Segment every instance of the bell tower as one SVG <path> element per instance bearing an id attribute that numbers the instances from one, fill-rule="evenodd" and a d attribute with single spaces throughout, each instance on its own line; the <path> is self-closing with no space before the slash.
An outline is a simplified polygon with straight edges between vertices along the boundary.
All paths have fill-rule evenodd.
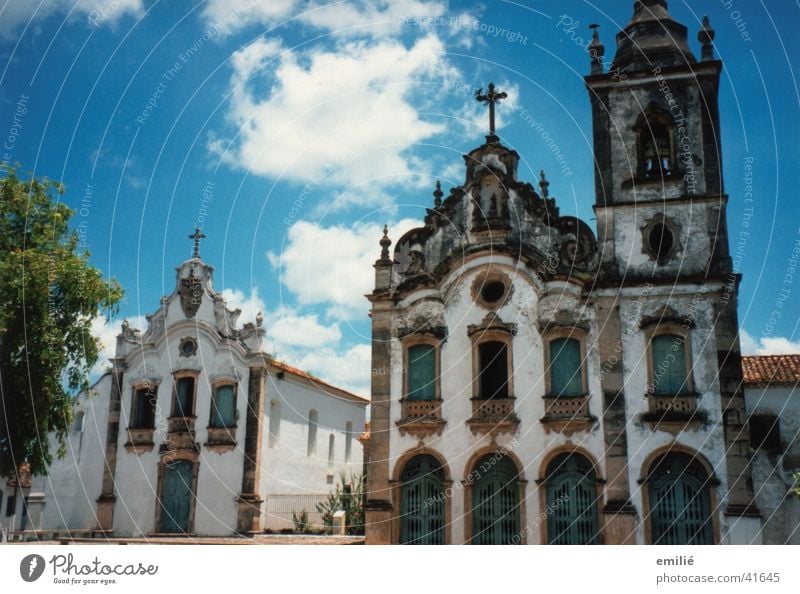
<path id="1" fill-rule="evenodd" d="M 624 470 L 636 437 L 630 423 L 654 418 L 655 411 L 673 410 L 668 403 L 658 403 L 631 378 L 637 373 L 653 382 L 651 340 L 668 323 L 683 331 L 692 388 L 683 390 L 697 398 L 682 402 L 683 411 L 688 411 L 685 424 L 650 423 L 650 430 L 673 433 L 676 443 L 690 431 L 702 432 L 695 413 L 705 410 L 724 448 L 704 456 L 725 456 L 720 502 L 727 518 L 722 527 L 723 539 L 734 543 L 759 529 L 760 521 L 753 497 L 749 458 L 749 437 L 744 411 L 737 311 L 739 275 L 734 273 L 729 253 L 726 214 L 728 196 L 724 193 L 718 95 L 722 62 L 714 58 L 714 33 L 706 16 L 697 35 L 701 48 L 699 61 L 690 47 L 687 27 L 673 19 L 666 0 L 638 0 L 629 23 L 616 36 L 616 50 L 610 65 L 602 59 L 606 52 L 596 27 L 590 47 L 591 73 L 585 78 L 592 107 L 598 252 L 601 256 L 598 280 L 607 291 L 597 304 L 606 325 L 600 340 L 601 357 L 611 370 L 602 378 L 607 405 L 624 399 L 628 416 L 619 417 L 619 405 L 605 420 L 608 476 L 631 477 L 627 485 L 622 477 L 611 486 L 610 507 L 630 512 L 624 500 L 636 486 L 633 469 Z M 649 401 L 649 412 L 633 417 L 643 398 Z M 623 343 L 624 365 L 610 349 Z"/>

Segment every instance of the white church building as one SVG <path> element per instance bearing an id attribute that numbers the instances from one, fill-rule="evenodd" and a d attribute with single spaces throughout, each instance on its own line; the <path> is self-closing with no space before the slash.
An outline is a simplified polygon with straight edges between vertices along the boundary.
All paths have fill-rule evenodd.
<path id="1" fill-rule="evenodd" d="M 260 313 L 254 323 L 238 324 L 239 310 L 229 310 L 223 298 L 212 286 L 213 268 L 199 258 L 199 231 L 195 236 L 195 255 L 178 267 L 175 290 L 161 300 L 159 309 L 147 316 L 148 328 L 142 332 L 124 322 L 110 370 L 74 402 L 75 421 L 68 439 L 66 456 L 53 464 L 47 477 L 34 477 L 23 491 L 27 502 L 22 512 L 5 516 L 14 487 L 4 485 L 1 522 L 4 527 L 16 516 L 15 529 L 136 537 L 163 534 L 223 536 L 261 532 L 270 525 L 264 501 L 276 496 L 305 502 L 330 492 L 342 475 L 351 477 L 363 471 L 362 447 L 357 437 L 364 431 L 367 400 L 279 361 L 265 352 L 265 330 Z M 315 513 L 313 502 L 306 511 Z"/>

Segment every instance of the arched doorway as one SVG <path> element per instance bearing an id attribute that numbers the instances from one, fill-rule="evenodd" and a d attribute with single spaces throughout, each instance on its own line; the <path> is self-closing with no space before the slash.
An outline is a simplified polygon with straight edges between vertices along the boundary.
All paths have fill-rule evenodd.
<path id="1" fill-rule="evenodd" d="M 476 463 L 472 474 L 478 477 L 472 483 L 472 544 L 514 544 L 520 542 L 520 498 L 517 468 L 509 458 L 494 453 L 482 458 Z"/>
<path id="2" fill-rule="evenodd" d="M 651 466 L 648 476 L 648 487 L 652 544 L 681 545 L 713 544 L 713 536 L 709 482 L 709 477 L 701 463 L 689 455 L 680 453 L 670 453 L 657 458 Z"/>
<path id="3" fill-rule="evenodd" d="M 558 456 L 548 464 L 546 475 L 547 525 L 548 543 L 576 545 L 597 544 L 598 540 L 599 526 L 597 510 L 597 494 L 594 468 L 586 457 L 575 453 L 566 453 Z"/>
<path id="4" fill-rule="evenodd" d="M 445 507 L 444 472 L 440 464 L 433 456 L 425 454 L 413 458 L 405 466 L 401 475 L 401 526 L 400 543 L 405 544 L 419 544 L 432 545 L 445 543 Z"/>
<path id="5" fill-rule="evenodd" d="M 177 460 L 164 464 L 161 494 L 161 505 L 159 526 L 158 530 L 162 533 L 189 533 L 191 517 L 194 495 L 193 487 L 194 473 L 194 464 L 187 460 Z"/>

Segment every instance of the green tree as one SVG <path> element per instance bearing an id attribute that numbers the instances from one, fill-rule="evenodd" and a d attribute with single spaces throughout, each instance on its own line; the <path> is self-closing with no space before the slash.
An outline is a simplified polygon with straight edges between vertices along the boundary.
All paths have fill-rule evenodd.
<path id="1" fill-rule="evenodd" d="M 20 180 L 13 169 L 3 166 L 0 181 L 0 405 L 0 477 L 16 477 L 21 464 L 26 463 L 34 475 L 45 473 L 55 454 L 63 455 L 66 435 L 71 422 L 71 400 L 78 391 L 88 388 L 90 370 L 99 357 L 99 344 L 91 332 L 91 321 L 102 313 L 112 316 L 124 292 L 115 280 L 104 280 L 100 271 L 89 264 L 89 255 L 76 230 L 69 230 L 69 220 L 74 213 L 59 198 L 63 191 L 63 185 L 44 179 Z M 56 452 L 52 452 L 49 436 L 53 434 Z"/>
<path id="2" fill-rule="evenodd" d="M 365 478 L 363 474 L 351 475 L 350 480 L 343 472 L 333 491 L 329 493 L 326 500 L 317 504 L 317 511 L 321 514 L 324 526 L 330 530 L 333 526 L 333 514 L 339 510 L 344 510 L 346 514 L 345 521 L 348 534 L 359 535 L 364 535 L 365 505 L 366 492 L 365 487 Z"/>

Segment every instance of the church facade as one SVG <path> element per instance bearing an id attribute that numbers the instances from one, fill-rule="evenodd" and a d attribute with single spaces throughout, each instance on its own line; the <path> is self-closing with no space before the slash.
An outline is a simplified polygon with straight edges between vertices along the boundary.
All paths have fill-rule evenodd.
<path id="1" fill-rule="evenodd" d="M 141 331 L 124 322 L 110 370 L 85 394 L 80 395 L 74 405 L 75 424 L 68 437 L 66 456 L 54 462 L 46 477 L 34 477 L 26 498 L 29 521 L 15 527 L 50 534 L 138 537 L 165 535 L 223 536 L 257 534 L 269 526 L 265 499 L 272 497 L 326 495 L 343 474 L 349 479 L 363 471 L 362 444 L 357 440 L 365 425 L 367 400 L 285 364 L 266 352 L 264 343 L 266 332 L 260 312 L 254 322 L 239 324 L 240 310 L 229 310 L 222 295 L 212 287 L 213 268 L 199 257 L 200 231 L 196 231 L 194 256 L 177 267 L 175 291 L 161 299 L 160 307 L 147 318 L 147 328 Z M 315 513 L 313 503 L 306 511 Z"/>
<path id="2" fill-rule="evenodd" d="M 543 173 L 537 187 L 517 178 L 518 153 L 502 144 L 492 126 L 484 144 L 465 155 L 465 182 L 445 195 L 438 186 L 423 225 L 392 242 L 384 231 L 372 295 L 372 373 L 371 434 L 367 450 L 367 542 L 373 544 L 757 544 L 762 542 L 762 514 L 754 497 L 737 321 L 738 276 L 734 273 L 728 247 L 717 93 L 722 65 L 712 50 L 714 34 L 707 21 L 699 33 L 701 59 L 689 47 L 687 28 L 670 17 L 665 0 L 637 1 L 630 23 L 617 35 L 614 61 L 608 69 L 597 32 L 591 44 L 591 73 L 585 78 L 593 117 L 596 231 L 577 218 L 561 214 Z M 503 94 L 491 87 L 477 96 L 492 110 Z"/>

